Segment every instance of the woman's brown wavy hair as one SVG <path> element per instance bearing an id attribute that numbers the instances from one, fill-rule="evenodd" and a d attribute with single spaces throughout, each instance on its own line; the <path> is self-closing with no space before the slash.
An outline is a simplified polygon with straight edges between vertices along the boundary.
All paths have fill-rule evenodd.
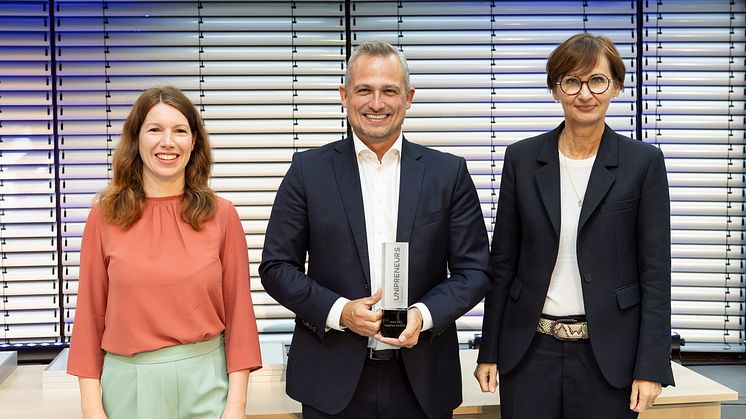
<path id="1" fill-rule="evenodd" d="M 215 194 L 208 185 L 213 161 L 208 135 L 199 112 L 186 96 L 177 88 L 169 86 L 149 88 L 136 100 L 124 124 L 120 140 L 113 155 L 113 175 L 111 183 L 97 195 L 98 203 L 106 220 L 127 229 L 140 219 L 146 198 L 143 183 L 143 162 L 139 153 L 139 134 L 146 117 L 151 108 L 160 103 L 171 106 L 181 112 L 187 118 L 194 140 L 194 146 L 188 163 L 185 168 L 185 181 L 181 211 L 181 218 L 196 230 L 200 230 L 202 223 L 213 218 L 217 209 L 217 200 Z"/>

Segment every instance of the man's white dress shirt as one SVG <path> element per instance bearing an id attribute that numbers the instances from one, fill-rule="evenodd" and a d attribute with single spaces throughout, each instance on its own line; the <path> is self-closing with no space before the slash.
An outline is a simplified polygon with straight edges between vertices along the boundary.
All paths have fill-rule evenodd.
<path id="1" fill-rule="evenodd" d="M 396 242 L 396 235 L 398 216 L 401 165 L 402 134 L 379 161 L 377 155 L 364 144 L 357 136 L 353 134 L 353 142 L 357 158 L 363 201 L 371 284 L 371 295 L 382 286 L 382 258 L 383 242 Z M 339 323 L 342 311 L 349 299 L 340 297 L 333 305 L 327 317 L 326 326 L 333 329 L 343 330 Z M 416 303 L 411 307 L 417 307 L 421 312 L 423 319 L 422 331 L 432 328 L 432 317 L 426 306 L 422 303 Z M 377 349 L 389 349 L 394 347 L 379 342 L 370 337 L 368 346 Z M 373 307 L 374 311 L 381 307 L 377 304 Z M 410 259 L 417 256 L 410 254 Z"/>

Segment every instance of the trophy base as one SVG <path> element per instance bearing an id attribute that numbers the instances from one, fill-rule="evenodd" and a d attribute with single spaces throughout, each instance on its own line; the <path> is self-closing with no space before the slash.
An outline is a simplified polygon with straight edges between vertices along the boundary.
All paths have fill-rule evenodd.
<path id="1" fill-rule="evenodd" d="M 407 326 L 407 309 L 402 309 L 400 310 L 383 310 L 382 329 L 382 337 L 398 338 Z"/>

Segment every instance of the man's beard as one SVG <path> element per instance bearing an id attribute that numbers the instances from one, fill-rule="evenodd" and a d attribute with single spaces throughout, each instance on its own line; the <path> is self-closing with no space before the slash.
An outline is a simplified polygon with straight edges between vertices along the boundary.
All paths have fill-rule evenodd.
<path id="1" fill-rule="evenodd" d="M 363 127 L 360 127 L 360 131 L 362 135 L 358 135 L 361 139 L 361 141 L 364 137 L 366 141 L 373 143 L 379 143 L 384 142 L 390 139 L 393 134 L 397 131 L 395 127 L 387 128 L 383 131 L 373 130 L 368 130 Z"/>

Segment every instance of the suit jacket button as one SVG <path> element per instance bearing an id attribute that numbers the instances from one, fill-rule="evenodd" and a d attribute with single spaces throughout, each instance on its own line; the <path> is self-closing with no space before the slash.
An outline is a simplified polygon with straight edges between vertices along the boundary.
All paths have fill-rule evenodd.
<path id="1" fill-rule="evenodd" d="M 586 283 L 591 283 L 592 281 L 592 275 L 590 274 L 584 274 L 583 277 L 583 281 Z"/>

